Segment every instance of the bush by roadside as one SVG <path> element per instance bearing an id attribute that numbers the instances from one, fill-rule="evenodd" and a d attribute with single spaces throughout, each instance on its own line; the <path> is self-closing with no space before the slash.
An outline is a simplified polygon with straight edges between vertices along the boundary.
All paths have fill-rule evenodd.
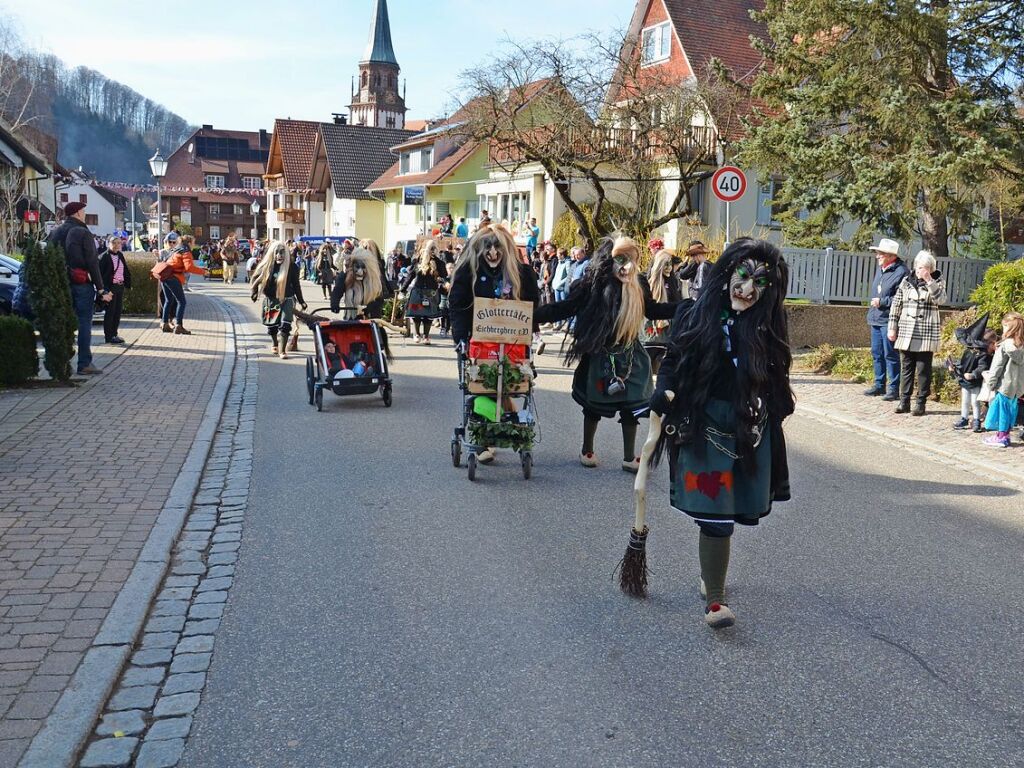
<path id="1" fill-rule="evenodd" d="M 77 328 L 77 322 L 72 305 L 67 270 L 62 249 L 53 245 L 45 245 L 33 240 L 26 240 L 22 249 L 29 288 L 31 305 L 36 318 L 35 323 L 45 350 L 44 366 L 54 381 L 71 382 L 71 362 L 74 352 L 74 339 Z"/>
<path id="2" fill-rule="evenodd" d="M 19 386 L 38 374 L 39 365 L 35 334 L 32 324 L 28 320 L 12 315 L 0 317 L 0 347 L 4 352 L 0 357 L 0 385 L 9 386 Z"/>
<path id="3" fill-rule="evenodd" d="M 1003 315 L 1010 311 L 1021 311 L 1024 307 L 1024 260 L 995 264 L 987 270 L 983 282 L 971 293 L 971 300 L 981 314 L 990 313 L 990 326 L 997 326 Z"/>
<path id="4" fill-rule="evenodd" d="M 139 255 L 127 254 L 125 260 L 131 275 L 132 290 L 127 292 L 124 297 L 123 314 L 128 315 L 143 315 L 154 316 L 157 311 L 157 294 L 158 286 L 157 282 L 150 273 L 156 261 L 152 255 Z"/>

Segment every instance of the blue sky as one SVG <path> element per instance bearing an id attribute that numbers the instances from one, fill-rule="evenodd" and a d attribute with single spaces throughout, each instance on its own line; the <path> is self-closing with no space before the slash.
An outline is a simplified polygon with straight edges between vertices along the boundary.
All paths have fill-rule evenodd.
<path id="1" fill-rule="evenodd" d="M 0 12 L 14 21 L 27 45 L 56 54 L 71 65 L 86 65 L 129 86 L 183 116 L 188 122 L 237 129 L 271 128 L 275 117 L 328 120 L 332 111 L 344 111 L 349 101 L 350 83 L 367 43 L 373 0 L 187 0 L 153 4 L 122 0 L 48 0 L 43 18 L 36 4 L 0 0 Z M 394 47 L 408 85 L 407 98 L 410 119 L 441 115 L 452 102 L 460 71 L 484 62 L 505 38 L 566 38 L 582 31 L 624 28 L 634 8 L 633 0 L 519 0 L 509 4 L 459 0 L 388 0 Z"/>

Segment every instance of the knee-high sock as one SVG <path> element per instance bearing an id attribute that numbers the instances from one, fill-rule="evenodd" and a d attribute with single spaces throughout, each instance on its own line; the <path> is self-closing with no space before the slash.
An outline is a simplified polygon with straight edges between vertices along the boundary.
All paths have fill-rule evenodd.
<path id="1" fill-rule="evenodd" d="M 582 453 L 594 453 L 594 443 L 597 430 L 600 420 L 599 418 L 584 415 L 584 419 L 583 442 Z"/>
<path id="2" fill-rule="evenodd" d="M 702 578 L 704 582 L 707 594 L 706 600 L 707 604 L 724 602 L 725 590 L 725 583 L 729 560 L 731 537 L 710 537 L 701 532 L 699 536 L 699 556 Z"/>
<path id="3" fill-rule="evenodd" d="M 631 462 L 636 458 L 635 447 L 638 422 L 633 420 L 628 420 L 624 419 L 621 423 L 623 446 L 623 457 L 624 461 Z"/>

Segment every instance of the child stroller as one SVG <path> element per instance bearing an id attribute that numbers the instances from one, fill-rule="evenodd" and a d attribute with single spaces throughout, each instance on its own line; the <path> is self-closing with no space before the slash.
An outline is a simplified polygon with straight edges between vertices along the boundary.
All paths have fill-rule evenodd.
<path id="1" fill-rule="evenodd" d="M 379 390 L 385 407 L 392 406 L 392 381 L 387 363 L 392 359 L 386 334 L 374 321 L 360 320 L 329 321 L 316 318 L 317 313 L 326 310 L 322 308 L 305 317 L 314 339 L 314 354 L 306 361 L 306 375 L 309 404 L 316 406 L 318 411 L 323 411 L 323 391 L 327 389 L 340 396 L 373 394 Z"/>
<path id="2" fill-rule="evenodd" d="M 532 449 L 537 440 L 536 407 L 533 389 L 534 370 L 529 345 L 503 345 L 470 341 L 467 351 L 460 350 L 458 356 L 460 389 L 462 393 L 462 422 L 454 429 L 451 444 L 452 465 L 460 468 L 463 449 L 467 452 L 468 479 L 472 482 L 476 477 L 479 451 L 500 448 L 513 450 L 519 454 L 524 479 L 531 479 L 533 464 Z"/>

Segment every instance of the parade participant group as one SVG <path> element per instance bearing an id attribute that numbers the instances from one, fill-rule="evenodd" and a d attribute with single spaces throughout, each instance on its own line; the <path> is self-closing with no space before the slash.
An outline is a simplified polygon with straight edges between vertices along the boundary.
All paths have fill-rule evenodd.
<path id="1" fill-rule="evenodd" d="M 638 499 L 644 492 L 648 472 L 667 465 L 670 508 L 695 522 L 704 623 L 717 630 L 737 621 L 725 588 L 734 526 L 754 526 L 790 495 L 784 421 L 795 409 L 789 378 L 792 361 L 784 305 L 789 271 L 779 249 L 767 242 L 741 237 L 716 257 L 698 240 L 676 250 L 653 238 L 644 248 L 629 237 L 606 238 L 590 253 L 539 242 L 524 255 L 508 229 L 486 218 L 471 236 L 421 238 L 413 255 L 399 245 L 385 257 L 373 240 L 325 243 L 317 250 L 290 242 L 256 243 L 246 262 L 234 241 L 220 247 L 225 262 L 244 263 L 245 276 L 276 354 L 284 359 L 298 344 L 298 316 L 308 321 L 301 279 L 318 285 L 332 312 L 346 319 L 372 321 L 395 332 L 395 309 L 404 309 L 405 332 L 416 344 L 432 345 L 432 332 L 448 335 L 464 360 L 473 340 L 474 304 L 480 299 L 522 302 L 532 307 L 533 354 L 518 352 L 515 362 L 529 367 L 532 382 L 543 346 L 540 328 L 562 331 L 563 362 L 574 370 L 570 395 L 582 414 L 578 462 L 590 472 L 607 463 L 595 442 L 601 418 L 617 418 L 621 429 L 621 469 L 637 477 Z M 897 413 L 908 412 L 913 385 L 919 385 L 914 415 L 923 414 L 934 347 L 932 320 L 945 287 L 929 253 L 918 253 L 912 276 L 897 258 L 893 241 L 881 240 L 876 293 L 869 316 L 876 359 L 876 385 L 866 393 L 899 401 Z M 946 362 L 963 389 L 962 415 L 953 428 L 994 433 L 984 441 L 995 447 L 1007 446 L 1024 391 L 1024 321 L 1014 313 L 1002 319 L 1002 340 L 983 318 L 957 336 L 967 349 L 958 363 Z M 191 244 L 171 233 L 167 242 L 164 330 L 182 333 L 188 273 L 200 272 L 189 258 Z M 648 531 L 639 513 L 620 572 L 623 591 L 638 596 L 646 592 L 647 572 L 644 550 Z M 477 444 L 471 447 L 476 462 L 489 465 L 496 457 L 495 445 Z M 654 413 L 642 456 L 637 447 L 639 424 Z M 225 269 L 225 283 L 234 281 L 234 270 Z M 895 365 L 886 343 L 900 355 Z"/>

